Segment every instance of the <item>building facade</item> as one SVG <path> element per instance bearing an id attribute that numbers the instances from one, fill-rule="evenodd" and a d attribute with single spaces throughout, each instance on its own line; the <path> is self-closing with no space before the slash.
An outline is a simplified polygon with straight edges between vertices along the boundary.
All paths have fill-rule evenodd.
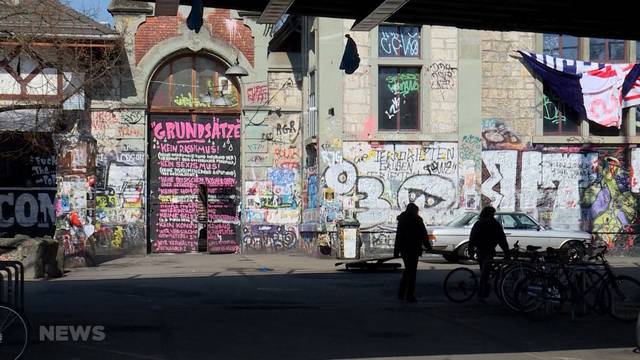
<path id="1" fill-rule="evenodd" d="M 480 31 L 431 26 L 382 25 L 368 33 L 350 34 L 358 45 L 361 61 L 359 69 L 350 75 L 336 71 L 335 64 L 340 62 L 341 46 L 335 40 L 349 33 L 350 20 L 316 19 L 308 23 L 309 43 L 313 44 L 307 71 L 311 86 L 309 99 L 303 170 L 305 197 L 302 225 L 303 240 L 336 248 L 335 220 L 352 214 L 360 222 L 364 252 L 370 254 L 392 252 L 396 217 L 409 201 L 418 204 L 425 222 L 432 225 L 445 224 L 460 212 L 491 204 L 500 210 L 528 212 L 547 227 L 592 231 L 595 240 L 609 245 L 614 253 L 627 254 L 637 252 L 635 239 L 638 233 L 638 141 L 635 108 L 624 109 L 621 128 L 606 128 L 578 116 L 529 71 L 515 51 L 524 50 L 555 57 L 604 63 L 634 63 L 638 59 L 636 42 L 617 40 L 576 38 L 551 34 Z"/>
<path id="2" fill-rule="evenodd" d="M 97 141 L 95 213 L 97 252 L 189 252 L 232 253 L 236 252 L 297 250 L 300 244 L 297 228 L 301 214 L 301 177 L 300 173 L 302 97 L 301 83 L 299 21 L 293 20 L 273 26 L 257 25 L 257 14 L 242 14 L 232 10 L 205 9 L 203 26 L 198 33 L 188 29 L 185 22 L 191 8 L 179 7 L 178 16 L 155 16 L 153 4 L 114 0 L 110 7 L 118 30 L 125 38 L 130 77 L 120 79 L 120 94 L 114 93 L 111 100 L 93 101 L 91 120 L 92 134 Z M 236 63 L 248 70 L 248 76 L 242 78 L 226 76 L 224 72 Z"/>
<path id="3" fill-rule="evenodd" d="M 0 128 L 0 238 L 4 238 L 0 257 L 4 260 L 21 260 L 28 266 L 33 264 L 35 248 L 47 242 L 66 254 L 85 253 L 86 233 L 91 234 L 90 212 L 86 212 L 88 197 L 87 177 L 94 171 L 95 147 L 89 131 L 90 96 L 100 87 L 95 73 L 113 69 L 110 62 L 117 57 L 120 36 L 113 30 L 53 0 L 0 1 Z M 25 239 L 31 241 L 31 252 L 19 249 Z M 51 250 L 51 257 L 55 260 L 57 251 Z"/>
<path id="4" fill-rule="evenodd" d="M 363 257 L 392 252 L 396 217 L 409 201 L 418 204 L 427 225 L 444 224 L 462 212 L 491 204 L 499 209 L 526 211 L 547 226 L 587 230 L 625 255 L 635 252 L 638 220 L 638 158 L 635 109 L 625 110 L 622 129 L 603 128 L 574 114 L 521 63 L 515 49 L 572 59 L 633 63 L 638 59 L 635 42 L 525 33 L 477 31 L 443 27 L 385 24 L 369 32 L 350 33 L 351 20 L 285 16 L 276 26 L 256 24 L 258 14 L 222 9 L 205 9 L 203 26 L 198 33 L 186 27 L 190 7 L 179 7 L 177 16 L 161 16 L 153 3 L 113 0 L 109 8 L 123 42 L 123 61 L 108 75 L 109 85 L 87 96 L 88 110 L 80 128 L 87 130 L 57 153 L 56 183 L 50 195 L 58 222 L 76 212 L 79 224 L 63 235 L 82 246 L 64 248 L 70 263 L 89 256 L 177 252 L 235 253 L 293 251 L 315 256 L 335 256 L 339 249 L 337 222 L 353 218 L 360 222 Z M 360 66 L 352 75 L 338 69 L 349 33 L 357 44 Z M 247 77 L 226 76 L 227 70 L 237 64 L 248 70 Z"/>

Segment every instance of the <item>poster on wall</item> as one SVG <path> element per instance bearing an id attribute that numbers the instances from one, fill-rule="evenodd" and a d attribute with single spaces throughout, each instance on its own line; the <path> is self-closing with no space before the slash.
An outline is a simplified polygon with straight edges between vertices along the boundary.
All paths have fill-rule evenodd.
<path id="1" fill-rule="evenodd" d="M 237 232 L 239 224 L 238 209 L 239 198 L 237 188 L 240 183 L 240 118 L 231 116 L 219 117 L 214 115 L 198 116 L 193 122 L 189 115 L 152 115 L 150 122 L 150 163 L 149 167 L 150 201 L 149 225 L 153 252 L 194 252 L 198 250 L 198 240 L 202 235 L 199 227 L 198 204 L 203 198 L 199 193 L 199 188 L 206 187 L 206 241 L 208 251 L 212 253 L 226 253 L 238 251 Z"/>
<path id="2" fill-rule="evenodd" d="M 13 237 L 20 234 L 36 237 L 45 236 L 53 236 L 55 229 L 55 214 L 54 207 L 57 185 L 56 181 L 57 161 L 50 134 L 32 133 L 8 133 L 0 134 L 0 237 Z M 33 138 L 38 139 L 40 147 L 33 146 Z"/>

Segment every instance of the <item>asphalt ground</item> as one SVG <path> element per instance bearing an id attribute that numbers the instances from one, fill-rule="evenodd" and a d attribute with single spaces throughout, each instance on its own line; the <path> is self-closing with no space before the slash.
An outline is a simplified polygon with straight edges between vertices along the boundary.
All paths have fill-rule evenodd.
<path id="1" fill-rule="evenodd" d="M 560 359 L 640 359 L 635 352 L 635 324 L 622 323 L 607 316 L 586 315 L 573 318 L 567 313 L 544 319 L 525 317 L 507 310 L 494 299 L 486 305 L 473 301 L 463 304 L 453 304 L 443 295 L 442 282 L 448 271 L 460 265 L 444 263 L 438 256 L 424 257 L 419 264 L 417 291 L 418 303 L 412 304 L 399 301 L 396 296 L 401 271 L 346 271 L 343 266 L 333 266 L 336 261 L 289 255 L 210 255 L 187 254 L 128 257 L 108 261 L 95 268 L 74 269 L 61 279 L 28 281 L 26 285 L 26 316 L 31 324 L 30 342 L 23 359 L 144 359 L 171 360 L 194 359 Z M 83 341 L 53 341 L 42 337 L 41 327 L 54 325 L 102 327 L 104 336 Z M 640 258 L 611 258 L 616 272 L 634 275 L 640 279 Z"/>

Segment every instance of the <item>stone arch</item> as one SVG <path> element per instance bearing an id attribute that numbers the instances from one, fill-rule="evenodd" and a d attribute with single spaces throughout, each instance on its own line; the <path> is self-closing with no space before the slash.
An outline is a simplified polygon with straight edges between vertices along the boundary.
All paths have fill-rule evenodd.
<path id="1" fill-rule="evenodd" d="M 213 38 L 206 32 L 201 32 L 197 34 L 193 32 L 184 33 L 166 40 L 160 42 L 152 47 L 140 60 L 137 66 L 138 72 L 136 88 L 144 91 L 139 91 L 138 98 L 141 103 L 147 104 L 150 81 L 153 75 L 165 62 L 173 57 L 184 53 L 197 52 L 202 52 L 217 59 L 222 63 L 230 67 L 234 64 L 237 58 L 240 65 L 247 69 L 249 73 L 247 80 L 238 81 L 239 89 L 244 103 L 245 99 L 245 83 L 251 81 L 255 76 L 255 70 L 249 61 L 240 50 L 219 39 Z"/>

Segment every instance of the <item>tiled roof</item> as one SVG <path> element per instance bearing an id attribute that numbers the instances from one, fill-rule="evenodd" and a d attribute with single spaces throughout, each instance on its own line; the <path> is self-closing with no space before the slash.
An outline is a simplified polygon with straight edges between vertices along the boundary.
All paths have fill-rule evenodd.
<path id="1" fill-rule="evenodd" d="M 12 37 L 21 35 L 41 37 L 52 37 L 86 39 L 107 39 L 116 37 L 118 33 L 114 30 L 62 4 L 57 0 L 0 0 L 0 37 Z"/>

